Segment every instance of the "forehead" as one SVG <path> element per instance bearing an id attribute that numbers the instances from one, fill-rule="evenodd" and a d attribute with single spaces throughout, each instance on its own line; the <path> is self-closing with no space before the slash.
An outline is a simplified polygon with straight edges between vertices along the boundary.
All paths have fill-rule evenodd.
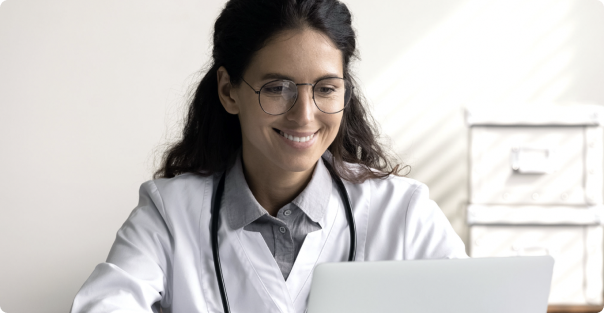
<path id="1" fill-rule="evenodd" d="M 311 29 L 306 29 L 302 30 L 297 30 L 283 31 L 275 36 L 261 49 L 255 53 L 246 72 L 246 77 L 250 76 L 252 78 L 259 79 L 267 73 L 278 74 L 291 78 L 297 82 L 310 82 L 319 77 L 327 75 L 343 76 L 343 60 L 342 53 L 328 37 L 322 33 Z"/>

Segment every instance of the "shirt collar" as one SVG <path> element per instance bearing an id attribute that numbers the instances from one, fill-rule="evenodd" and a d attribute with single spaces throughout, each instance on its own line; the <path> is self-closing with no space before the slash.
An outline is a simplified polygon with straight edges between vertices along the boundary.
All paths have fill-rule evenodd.
<path id="1" fill-rule="evenodd" d="M 257 201 L 250 190 L 245 178 L 241 161 L 241 153 L 235 159 L 234 165 L 227 170 L 223 203 L 229 227 L 233 229 L 239 229 L 251 223 L 262 216 L 268 213 Z M 332 182 L 331 177 L 321 157 L 315 167 L 312 178 L 306 187 L 292 202 L 298 207 L 313 221 L 317 223 L 324 217 L 332 190 Z"/>

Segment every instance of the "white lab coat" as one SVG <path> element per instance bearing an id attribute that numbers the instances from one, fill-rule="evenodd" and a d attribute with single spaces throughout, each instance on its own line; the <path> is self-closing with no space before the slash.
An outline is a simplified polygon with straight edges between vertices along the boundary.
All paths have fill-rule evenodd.
<path id="1" fill-rule="evenodd" d="M 218 177 L 201 177 L 191 174 L 185 174 L 171 179 L 161 179 L 144 183 L 140 189 L 140 202 L 118 233 L 106 263 L 99 264 L 76 296 L 71 313 L 120 312 L 154 312 L 152 304 L 159 301 L 165 312 L 223 312 L 214 270 L 210 237 L 210 213 L 212 196 Z M 286 282 L 261 233 L 229 228 L 226 222 L 221 223 L 219 234 L 220 256 L 231 312 L 305 312 L 313 270 L 318 263 L 346 261 L 349 249 L 349 231 L 343 204 L 334 183 L 325 217 L 319 222 L 322 229 L 308 234 Z M 429 200 L 427 186 L 411 179 L 398 177 L 391 177 L 382 180 L 372 179 L 360 184 L 344 183 L 350 196 L 357 229 L 357 244 L 356 261 L 430 259 L 467 257 L 463 243 L 435 202 Z"/>

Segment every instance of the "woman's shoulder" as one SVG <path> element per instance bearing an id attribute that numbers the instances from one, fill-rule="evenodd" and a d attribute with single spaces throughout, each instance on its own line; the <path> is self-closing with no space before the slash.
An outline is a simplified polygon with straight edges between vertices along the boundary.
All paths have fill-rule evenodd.
<path id="1" fill-rule="evenodd" d="M 423 183 L 412 178 L 390 174 L 383 173 L 375 169 L 371 169 L 374 173 L 379 174 L 357 183 L 346 181 L 345 185 L 352 200 L 358 203 L 368 205 L 370 211 L 379 211 L 383 213 L 393 211 L 403 214 L 411 207 L 423 201 L 429 200 L 429 194 L 428 187 Z M 361 165 L 349 165 L 354 169 Z M 360 173 L 362 169 L 356 168 L 357 172 Z"/>
<path id="2" fill-rule="evenodd" d="M 399 194 L 399 195 L 419 191 L 426 191 L 427 193 L 428 188 L 424 183 L 409 177 L 392 174 L 387 174 L 376 169 L 370 168 L 369 170 L 377 175 L 374 177 L 370 177 L 357 184 L 349 182 L 352 185 L 358 185 L 365 188 L 363 189 L 369 188 L 374 192 L 389 192 Z M 365 170 L 362 165 L 356 164 L 351 164 L 347 163 L 346 165 L 349 169 L 362 176 Z"/>
<path id="3" fill-rule="evenodd" d="M 204 176 L 193 173 L 185 173 L 169 178 L 158 178 L 147 181 L 140 186 L 141 192 L 156 193 L 162 197 L 174 195 L 181 195 L 184 193 L 198 193 L 212 186 L 214 175 Z"/>
<path id="4" fill-rule="evenodd" d="M 191 173 L 187 173 L 170 178 L 162 178 L 150 180 L 142 184 L 139 191 L 139 202 L 137 206 L 130 215 L 129 220 L 153 220 L 157 223 L 165 225 L 171 234 L 191 228 L 184 226 L 198 221 L 203 207 L 209 203 L 208 198 L 211 198 L 213 182 L 214 176 L 203 176 Z"/>
<path id="5" fill-rule="evenodd" d="M 376 188 L 395 188 L 398 190 L 404 189 L 405 190 L 414 190 L 418 188 L 428 188 L 425 184 L 415 179 L 404 176 L 400 176 L 391 174 L 381 178 L 371 178 L 372 183 L 375 184 Z"/>
<path id="6" fill-rule="evenodd" d="M 371 186 L 372 196 L 385 197 L 395 201 L 407 203 L 412 201 L 414 199 L 429 199 L 429 191 L 427 185 L 417 180 L 410 178 L 391 174 L 382 178 L 372 178 L 368 179 L 369 183 Z"/>
<path id="7" fill-rule="evenodd" d="M 186 173 L 170 178 L 160 178 L 147 181 L 141 185 L 139 192 L 141 198 L 149 198 L 157 209 L 164 214 L 177 208 L 179 212 L 186 207 L 193 207 L 204 203 L 204 199 L 211 196 L 214 177 L 216 175 L 203 176 L 193 173 Z"/>

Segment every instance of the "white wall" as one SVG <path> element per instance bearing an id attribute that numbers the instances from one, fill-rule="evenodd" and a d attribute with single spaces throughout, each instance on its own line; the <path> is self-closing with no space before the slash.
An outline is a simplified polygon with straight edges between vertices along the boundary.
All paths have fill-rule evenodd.
<path id="1" fill-rule="evenodd" d="M 225 1 L 151 1 L 133 0 L 75 1 L 7 0 L 0 5 L 0 230 L 0 307 L 7 312 L 68 312 L 73 296 L 97 264 L 105 259 L 116 232 L 136 204 L 138 186 L 152 175 L 154 154 L 167 139 L 177 133 L 186 93 L 209 58 L 211 26 Z M 562 104 L 585 102 L 604 104 L 604 6 L 596 0 L 398 0 L 376 1 L 348 0 L 358 34 L 361 61 L 354 66 L 377 119 L 402 160 L 414 166 L 411 176 L 428 184 L 434 197 L 460 234 L 465 237 L 462 206 L 467 197 L 466 135 L 461 108 L 468 105 L 491 106 L 532 105 L 542 102 Z"/>
<path id="2" fill-rule="evenodd" d="M 223 2 L 118 0 L 89 1 L 69 0 L 40 1 L 36 0 L 7 0 L 0 7 L 0 166 L 0 307 L 6 312 L 68 312 L 75 294 L 97 264 L 104 261 L 118 229 L 138 202 L 138 186 L 151 177 L 154 149 L 161 144 L 180 115 L 185 92 L 208 58 L 211 28 Z"/>
<path id="3" fill-rule="evenodd" d="M 513 0 L 465 0 L 461 1 L 425 0 L 421 1 L 391 1 L 389 10 L 357 2 L 351 4 L 359 32 L 362 61 L 359 67 L 359 75 L 364 83 L 366 95 L 375 108 L 375 113 L 385 133 L 390 136 L 399 155 L 414 167 L 410 176 L 428 184 L 432 196 L 440 205 L 460 235 L 465 238 L 463 205 L 467 200 L 467 132 L 462 115 L 463 107 L 484 106 L 502 107 L 532 105 L 547 103 L 566 105 L 577 103 L 593 103 L 604 104 L 604 6 L 597 0 Z"/>

